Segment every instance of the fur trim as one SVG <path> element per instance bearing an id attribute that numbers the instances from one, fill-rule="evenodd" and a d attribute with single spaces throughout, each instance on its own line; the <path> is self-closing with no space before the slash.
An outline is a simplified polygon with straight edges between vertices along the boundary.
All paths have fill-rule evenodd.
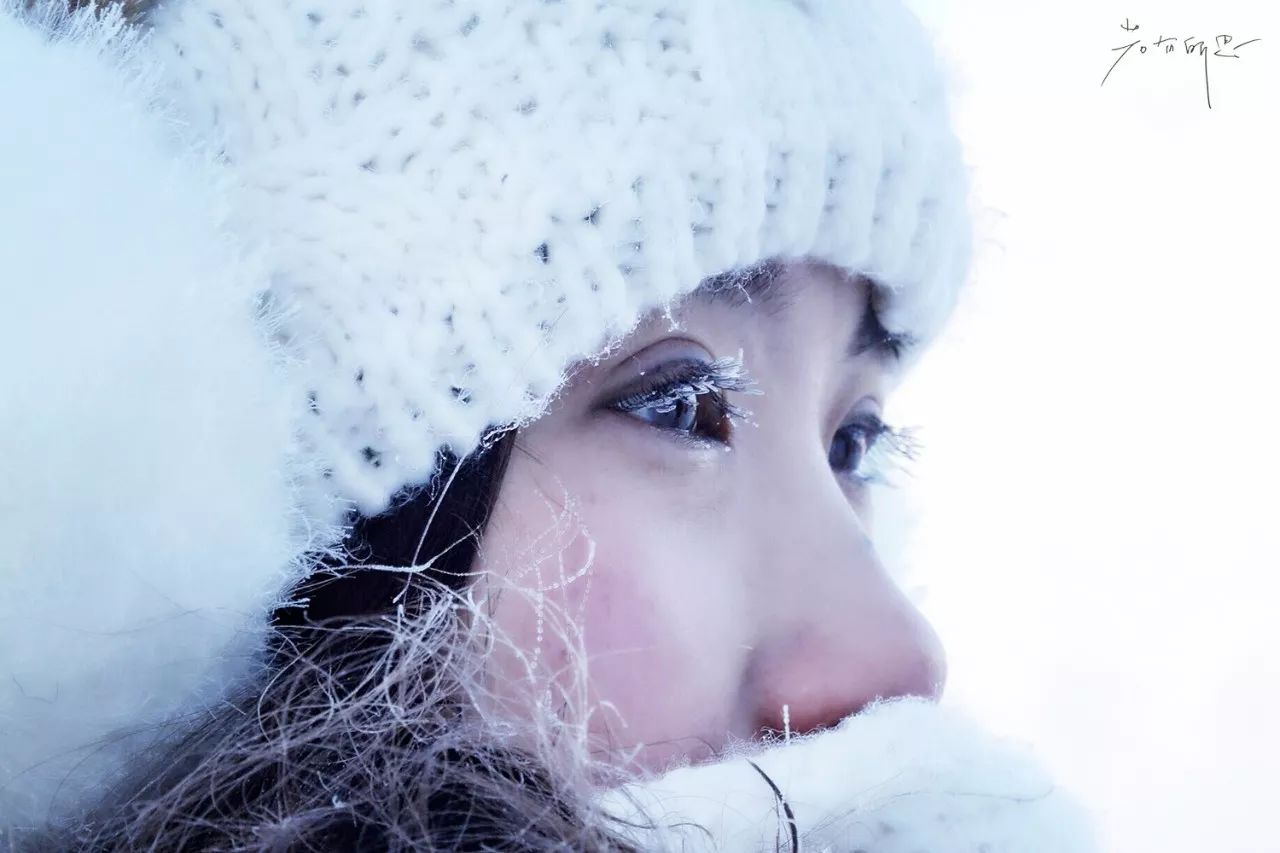
<path id="1" fill-rule="evenodd" d="M 100 14 L 0 0 L 0 100 L 15 119 L 0 136 L 0 244 L 5 276 L 0 298 L 0 426 L 6 450 L 0 454 L 0 580 L 0 825 L 51 818 L 73 808 L 173 717 L 217 702 L 226 683 L 242 675 L 265 630 L 266 606 L 283 590 L 311 537 L 294 520 L 293 414 L 296 400 L 256 320 L 257 275 L 224 237 L 213 213 L 220 207 L 217 172 L 197 158 L 178 156 L 177 128 L 154 103 L 154 70 L 139 59 L 139 44 L 114 11 Z"/>
<path id="2" fill-rule="evenodd" d="M 986 734 L 960 713 L 915 698 L 880 703 L 844 721 L 838 728 L 712 764 L 679 769 L 651 783 L 631 786 L 609 793 L 600 803 L 606 810 L 636 827 L 630 834 L 641 849 L 693 851 L 841 851 L 983 853 L 1085 853 L 1099 849 L 1082 809 L 1051 782 L 1030 756 Z"/>

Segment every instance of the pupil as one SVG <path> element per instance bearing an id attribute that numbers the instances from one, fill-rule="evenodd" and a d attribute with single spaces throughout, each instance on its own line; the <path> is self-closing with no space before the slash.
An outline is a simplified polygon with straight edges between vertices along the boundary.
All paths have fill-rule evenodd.
<path id="1" fill-rule="evenodd" d="M 860 463 L 859 445 L 850 435 L 847 431 L 841 431 L 835 435 L 829 455 L 829 462 L 834 469 L 841 471 L 855 471 Z"/>
<path id="2" fill-rule="evenodd" d="M 691 431 L 696 423 L 697 412 L 696 399 L 682 398 L 676 404 L 671 416 L 674 421 L 673 428 L 683 431 Z"/>

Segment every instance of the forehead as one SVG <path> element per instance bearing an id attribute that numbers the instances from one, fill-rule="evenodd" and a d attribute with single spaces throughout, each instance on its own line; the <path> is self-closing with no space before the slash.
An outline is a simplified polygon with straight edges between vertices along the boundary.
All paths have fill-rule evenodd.
<path id="1" fill-rule="evenodd" d="M 857 294 L 850 307 L 848 321 L 853 329 L 847 349 L 848 357 L 855 358 L 869 352 L 888 363 L 899 362 L 903 350 L 912 343 L 906 336 L 891 333 L 882 325 L 876 306 L 876 288 L 865 276 L 849 272 L 824 261 L 805 258 L 787 260 L 770 258 L 749 266 L 735 269 L 708 278 L 688 297 L 691 303 L 707 306 L 718 306 L 774 315 L 787 312 L 795 302 L 799 289 L 819 280 L 834 288 L 848 288 Z"/>

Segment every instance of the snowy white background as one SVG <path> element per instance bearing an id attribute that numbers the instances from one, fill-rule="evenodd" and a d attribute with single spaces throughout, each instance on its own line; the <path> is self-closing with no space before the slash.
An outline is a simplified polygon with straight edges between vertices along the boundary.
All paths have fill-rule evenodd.
<path id="1" fill-rule="evenodd" d="M 894 401 L 894 420 L 922 425 L 923 456 L 912 467 L 921 517 L 909 558 L 926 586 L 923 605 L 949 648 L 948 699 L 1035 746 L 1045 762 L 1096 811 L 1108 851 L 1280 851 L 1280 662 L 1280 406 L 1280 277 L 1275 260 L 1280 233 L 1280 6 L 1263 0 L 1064 3 L 914 0 L 957 80 L 957 118 L 975 180 L 979 245 L 972 285 L 950 330 Z M 1243 43 L 1238 59 L 1210 58 L 1211 110 L 1206 104 L 1203 59 L 1185 54 L 1181 39 L 1193 35 L 1210 43 L 1222 32 Z M 1132 51 L 1100 87 L 1120 44 L 1177 37 L 1177 54 Z"/>

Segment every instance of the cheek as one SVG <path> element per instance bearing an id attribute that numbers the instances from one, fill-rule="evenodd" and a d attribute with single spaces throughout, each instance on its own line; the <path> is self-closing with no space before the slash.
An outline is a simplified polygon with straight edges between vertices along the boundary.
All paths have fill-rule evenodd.
<path id="1" fill-rule="evenodd" d="M 664 511 L 639 488 L 602 494 L 594 477 L 583 477 L 550 497 L 520 470 L 511 470 L 503 487 L 504 497 L 485 536 L 480 563 L 494 589 L 505 589 L 492 608 L 494 626 L 510 643 L 495 650 L 493 688 L 517 714 L 551 685 L 589 713 L 591 731 L 603 741 L 621 747 L 648 744 L 637 757 L 646 766 L 659 766 L 672 758 L 701 756 L 704 740 L 722 736 L 735 722 L 749 635 L 742 603 L 741 573 L 723 545 L 680 518 L 678 507 Z M 575 665 L 585 654 L 585 680 Z M 604 471 L 603 466 L 586 466 L 587 471 Z"/>

